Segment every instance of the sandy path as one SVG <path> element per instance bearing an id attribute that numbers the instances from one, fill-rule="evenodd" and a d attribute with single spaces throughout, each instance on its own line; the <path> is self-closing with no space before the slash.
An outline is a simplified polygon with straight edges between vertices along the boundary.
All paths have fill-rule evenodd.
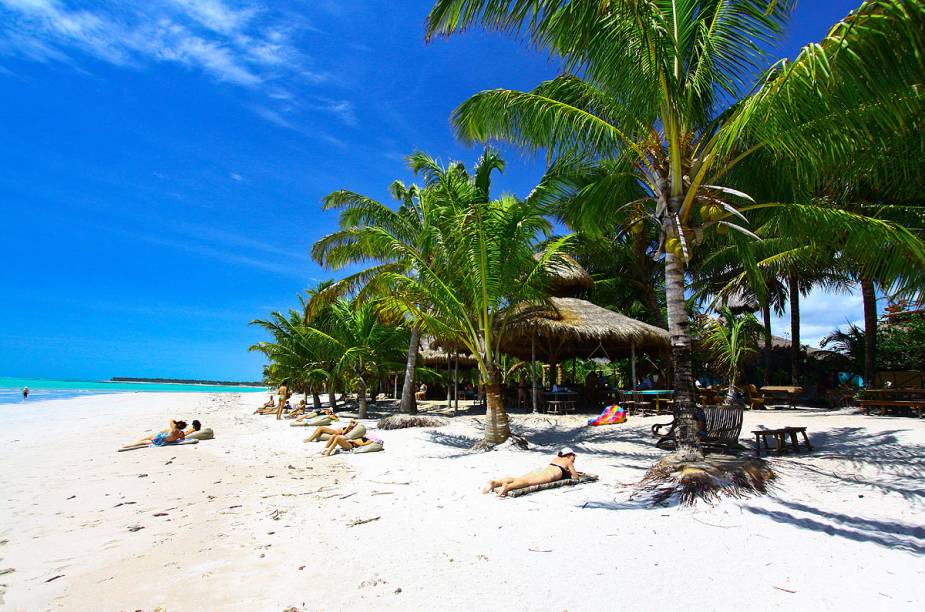
<path id="1" fill-rule="evenodd" d="M 306 431 L 247 413 L 262 397 L 140 394 L 99 397 L 3 408 L 0 438 L 0 542 L 0 567 L 16 571 L 0 576 L 6 609 L 167 610 L 341 610 L 360 605 L 375 610 L 577 610 L 677 608 L 680 602 L 703 609 L 838 608 L 914 609 L 925 597 L 925 530 L 923 526 L 925 430 L 924 420 L 869 417 L 844 414 L 747 413 L 744 432 L 757 426 L 807 425 L 819 450 L 814 455 L 773 459 L 782 480 L 772 497 L 725 502 L 716 507 L 652 509 L 630 499 L 634 483 L 658 455 L 647 432 L 654 418 L 639 419 L 618 428 L 584 428 L 579 417 L 515 417 L 515 426 L 532 440 L 531 452 L 504 449 L 476 455 L 464 451 L 478 436 L 479 420 L 462 416 L 443 429 L 383 431 L 386 453 L 317 457 L 320 447 L 301 444 Z M 601 482 L 509 500 L 477 492 L 488 477 L 526 471 L 545 464 L 554 449 L 566 443 L 579 451 L 579 468 L 601 475 Z M 115 453 L 114 448 L 173 415 L 199 418 L 216 429 L 217 439 L 188 447 Z"/>

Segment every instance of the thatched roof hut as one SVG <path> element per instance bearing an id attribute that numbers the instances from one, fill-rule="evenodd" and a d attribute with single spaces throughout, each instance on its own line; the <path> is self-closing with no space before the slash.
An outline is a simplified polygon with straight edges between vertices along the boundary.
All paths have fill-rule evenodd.
<path id="1" fill-rule="evenodd" d="M 558 260 L 547 265 L 546 270 L 550 277 L 548 291 L 549 295 L 560 297 L 570 297 L 592 288 L 594 283 L 593 279 L 589 273 L 583 268 L 579 262 L 572 257 L 561 253 Z"/>
<path id="2" fill-rule="evenodd" d="M 630 356 L 633 351 L 660 354 L 670 351 L 670 338 L 667 331 L 581 299 L 555 297 L 551 300 L 551 308 L 537 308 L 527 309 L 510 328 L 501 347 L 503 351 L 525 360 L 531 360 L 531 343 L 535 341 L 536 358 L 548 362 L 558 362 L 571 357 L 587 358 L 592 356 L 613 358 Z"/>
<path id="3" fill-rule="evenodd" d="M 435 367 L 446 368 L 448 359 L 447 349 L 432 337 L 424 337 L 421 341 L 421 346 L 419 352 L 419 356 L 420 362 L 429 367 Z M 478 363 L 473 356 L 463 349 L 459 355 L 459 366 L 463 368 L 475 367 Z M 450 357 L 454 356 L 454 349 L 450 346 Z"/>

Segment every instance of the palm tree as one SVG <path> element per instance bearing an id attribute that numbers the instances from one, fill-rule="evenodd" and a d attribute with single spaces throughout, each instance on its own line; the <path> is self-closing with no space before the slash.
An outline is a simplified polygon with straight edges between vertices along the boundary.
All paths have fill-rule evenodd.
<path id="1" fill-rule="evenodd" d="M 754 352 L 761 327 L 754 315 L 750 314 L 735 316 L 728 307 L 719 310 L 719 318 L 711 321 L 706 327 L 703 342 L 707 349 L 711 351 L 718 364 L 725 368 L 729 382 L 726 403 L 731 405 L 737 397 L 736 388 L 738 384 L 741 365 L 745 357 L 750 353 Z"/>
<path id="2" fill-rule="evenodd" d="M 389 290 L 382 286 L 382 279 L 394 274 L 417 275 L 422 265 L 436 269 L 442 236 L 437 227 L 440 215 L 451 200 L 446 191 L 446 176 L 437 163 L 426 154 L 415 152 L 407 158 L 411 169 L 424 177 L 426 184 L 424 188 L 395 181 L 390 187 L 391 195 L 401 203 L 396 210 L 365 196 L 346 190 L 337 191 L 324 198 L 324 210 L 340 210 L 340 229 L 316 242 L 312 251 L 313 259 L 335 271 L 350 265 L 370 263 L 374 264 L 337 282 L 309 303 L 309 313 L 314 307 L 328 303 L 337 296 L 356 291 L 359 299 L 383 294 Z M 423 322 L 416 318 L 413 323 L 406 363 L 400 411 L 404 413 L 416 413 L 414 394 L 414 375 Z M 473 180 L 479 194 L 488 194 L 491 172 L 504 168 L 504 162 L 493 150 L 486 149 L 480 160 Z M 462 165 L 456 164 L 449 169 L 459 169 Z"/>
<path id="3" fill-rule="evenodd" d="M 269 319 L 258 319 L 250 322 L 272 333 L 273 340 L 256 343 L 249 350 L 262 352 L 270 362 L 264 371 L 272 385 L 287 381 L 295 388 L 300 388 L 312 396 L 315 409 L 320 409 L 320 400 L 317 389 L 326 381 L 333 385 L 333 371 L 330 348 L 326 343 L 321 343 L 307 331 L 309 326 L 303 321 L 303 310 L 289 309 L 287 313 L 271 312 Z M 303 309 L 306 303 L 304 296 L 298 296 Z"/>
<path id="4" fill-rule="evenodd" d="M 592 167 L 605 160 L 618 175 L 634 177 L 636 187 L 628 192 L 600 191 L 594 205 L 625 217 L 625 226 L 648 220 L 658 225 L 664 257 L 668 325 L 672 340 L 679 457 L 701 458 L 693 415 L 690 320 L 685 308 L 685 266 L 707 230 L 749 232 L 736 222 L 749 196 L 724 184 L 727 173 L 756 153 L 787 161 L 794 184 L 814 185 L 820 171 L 863 145 L 874 148 L 925 106 L 921 90 L 925 66 L 925 0 L 871 0 L 834 27 L 823 42 L 805 47 L 793 62 L 782 60 L 765 71 L 766 51 L 781 37 L 795 1 L 786 0 L 437 0 L 426 22 L 427 38 L 449 35 L 477 26 L 521 36 L 561 57 L 567 70 L 582 74 L 582 79 L 567 73 L 528 92 L 497 90 L 478 93 L 455 110 L 452 121 L 461 137 L 468 141 L 502 139 L 528 149 L 545 148 L 561 168 Z M 644 199 L 633 197 L 642 188 Z"/>
<path id="5" fill-rule="evenodd" d="M 487 408 L 484 445 L 493 446 L 506 440 L 511 434 L 501 395 L 503 360 L 500 348 L 508 329 L 530 311 L 530 305 L 546 303 L 547 267 L 556 261 L 569 236 L 540 244 L 552 228 L 539 206 L 510 197 L 485 202 L 476 184 L 461 172 L 444 170 L 443 174 L 455 184 L 454 206 L 447 207 L 441 229 L 444 259 L 435 265 L 420 264 L 414 277 L 392 273 L 388 281 L 391 291 L 385 301 L 396 311 L 409 313 L 437 337 L 464 348 L 474 356 L 480 375 L 486 386 Z"/>
<path id="6" fill-rule="evenodd" d="M 327 352 L 338 355 L 334 368 L 335 372 L 345 377 L 351 377 L 356 381 L 359 407 L 359 418 L 366 418 L 368 406 L 368 385 L 372 378 L 384 369 L 393 368 L 404 353 L 403 347 L 407 345 L 407 334 L 399 327 L 385 323 L 379 315 L 375 302 L 370 300 L 358 301 L 352 304 L 343 298 L 331 304 L 329 316 L 324 327 L 306 326 L 304 332 L 306 336 L 327 347 Z"/>

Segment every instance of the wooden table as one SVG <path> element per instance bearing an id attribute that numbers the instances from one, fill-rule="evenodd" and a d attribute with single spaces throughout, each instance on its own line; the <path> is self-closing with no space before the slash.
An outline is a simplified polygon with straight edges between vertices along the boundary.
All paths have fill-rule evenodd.
<path id="1" fill-rule="evenodd" d="M 548 413 L 555 414 L 563 414 L 568 411 L 575 412 L 576 408 L 576 400 L 578 396 L 578 392 L 568 391 L 556 391 L 554 392 L 544 392 L 544 402 Z M 545 399 L 551 397 L 553 399 Z"/>
<path id="2" fill-rule="evenodd" d="M 803 392 L 803 388 L 798 386 L 764 386 L 759 390 L 765 394 L 767 400 L 769 395 L 771 399 L 777 398 L 784 399 L 790 408 L 794 408 L 796 401 L 799 396 Z M 769 403 L 766 400 L 765 406 Z"/>
<path id="3" fill-rule="evenodd" d="M 807 449 L 811 452 L 813 449 L 806 433 L 806 427 L 785 427 L 780 429 L 764 430 L 753 430 L 751 433 L 755 435 L 756 443 L 756 456 L 760 456 L 762 445 L 766 451 L 770 451 L 768 443 L 768 437 L 775 437 L 776 453 L 782 453 L 787 446 L 787 440 L 789 437 L 790 445 L 795 452 L 799 450 L 800 444 L 797 434 L 802 434 L 803 440 Z"/>

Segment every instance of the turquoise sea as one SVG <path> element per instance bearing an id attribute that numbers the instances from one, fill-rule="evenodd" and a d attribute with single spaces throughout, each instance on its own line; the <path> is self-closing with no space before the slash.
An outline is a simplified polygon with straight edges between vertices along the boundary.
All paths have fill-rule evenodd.
<path id="1" fill-rule="evenodd" d="M 113 382 L 105 381 L 85 381 L 0 377 L 0 404 L 18 403 L 22 401 L 22 389 L 27 386 L 30 391 L 28 402 L 55 399 L 64 399 L 89 395 L 125 392 L 201 392 L 205 393 L 228 392 L 266 392 L 262 387 L 186 384 Z"/>

